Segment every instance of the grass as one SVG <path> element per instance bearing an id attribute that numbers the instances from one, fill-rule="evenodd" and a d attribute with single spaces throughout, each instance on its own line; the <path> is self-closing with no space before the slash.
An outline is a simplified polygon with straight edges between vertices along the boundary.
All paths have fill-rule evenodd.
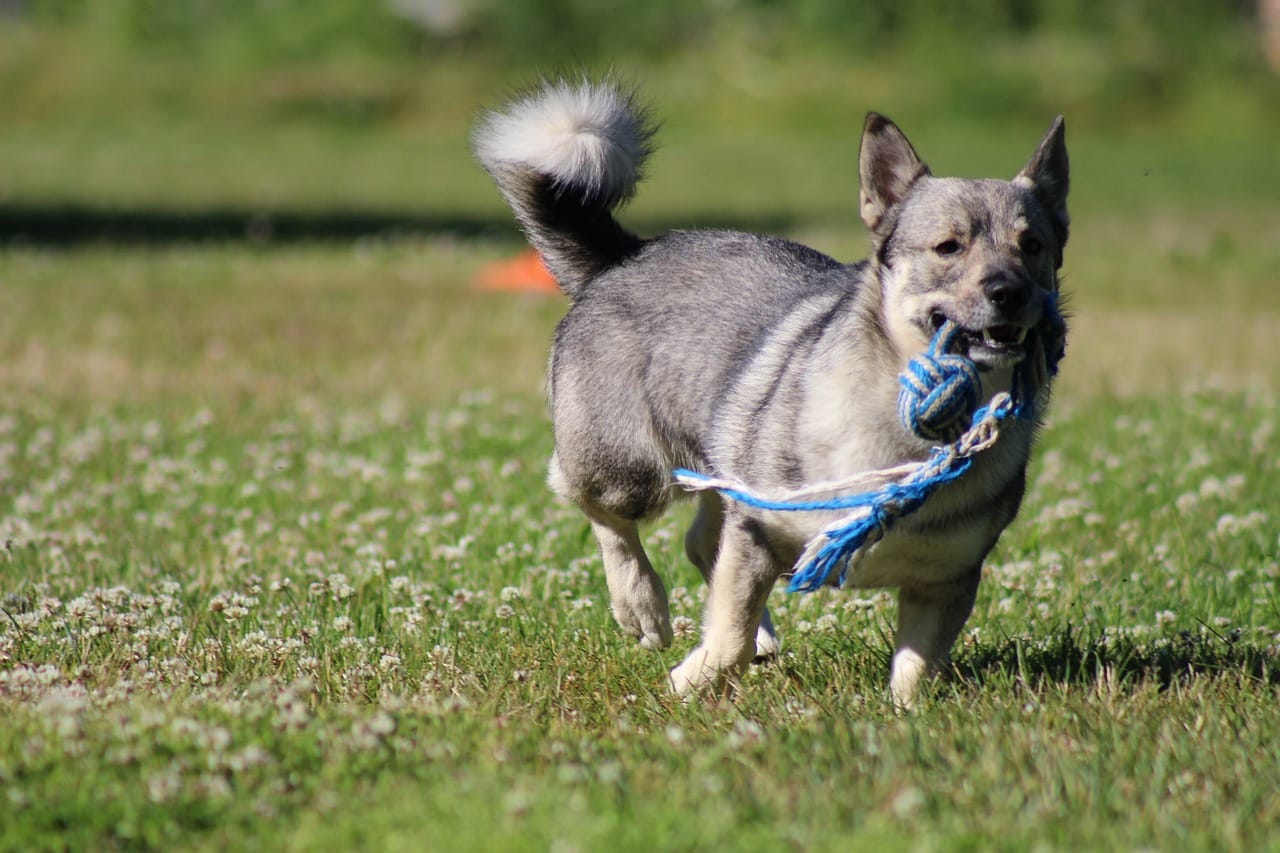
<path id="1" fill-rule="evenodd" d="M 13 811 L 0 836 L 6 847 L 120 845 L 413 846 L 443 838 L 459 848 L 578 846 L 842 846 L 850 841 L 918 846 L 1260 846 L 1274 827 L 1276 655 L 1275 393 L 1207 390 L 1065 410 L 1045 438 L 1027 507 L 994 556 L 953 676 L 914 717 L 895 717 L 883 692 L 892 601 L 872 592 L 774 598 L 790 642 L 780 664 L 753 672 L 737 704 L 679 705 L 662 690 L 663 672 L 693 640 L 660 657 L 632 647 L 612 626 L 585 524 L 539 484 L 548 435 L 534 404 L 480 394 L 438 409 L 313 398 L 255 408 L 209 398 L 205 408 L 94 405 L 52 417 L 21 395 L 9 398 L 3 430 L 6 552 L 0 695 L 7 709 L 0 779 Z M 687 631 L 699 614 L 694 572 L 679 559 L 679 524 L 664 521 L 648 534 Z"/>
<path id="2" fill-rule="evenodd" d="M 736 701 L 676 702 L 664 691 L 665 673 L 695 641 L 701 584 L 680 551 L 685 507 L 645 534 L 673 596 L 677 647 L 660 655 L 634 648 L 611 623 L 599 560 L 580 514 L 552 499 L 541 479 L 551 440 L 540 392 L 547 342 L 563 307 L 559 301 L 474 293 L 470 275 L 517 244 L 462 146 L 473 105 L 501 87 L 495 78 L 454 68 L 431 93 L 409 82 L 403 112 L 368 125 L 246 111 L 215 78 L 173 119 L 144 94 L 127 110 L 153 151 L 91 128 L 76 136 L 71 112 L 37 115 L 40 98 L 10 94 L 19 130 L 0 139 L 6 204 L 31 209 L 70 204 L 158 216 L 211 209 L 332 214 L 346 208 L 477 223 L 491 239 L 410 227 L 288 241 L 201 239 L 200 222 L 174 240 L 109 243 L 30 238 L 0 248 L 0 778 L 0 848 L 771 849 L 1273 848 L 1280 812 L 1276 802 L 1280 633 L 1277 448 L 1277 170 L 1265 156 L 1274 127 L 1241 93 L 1119 128 L 1086 113 L 1070 130 L 1079 205 L 1067 264 L 1075 324 L 1052 419 L 1035 460 L 1027 504 L 994 553 L 950 675 L 910 717 L 894 715 L 885 690 L 893 598 L 873 590 L 772 598 L 786 650 L 776 665 L 753 669 Z M 862 104 L 831 117 L 846 70 L 819 63 L 784 81 L 778 68 L 717 56 L 651 71 L 667 125 L 651 181 L 629 215 L 642 226 L 711 220 L 776 226 L 847 258 L 863 250 L 853 216 L 852 136 Z M 880 68 L 856 69 L 880 102 L 903 100 L 908 131 L 943 172 L 1013 171 L 1042 131 L 1039 115 L 1020 121 L 951 113 Z M 1210 118 L 1219 110 L 1241 117 L 1228 150 Z M 100 85 L 76 76 L 46 83 L 45 96 Z M 765 124 L 721 163 L 708 153 Z M 756 73 L 725 80 L 734 61 Z"/>

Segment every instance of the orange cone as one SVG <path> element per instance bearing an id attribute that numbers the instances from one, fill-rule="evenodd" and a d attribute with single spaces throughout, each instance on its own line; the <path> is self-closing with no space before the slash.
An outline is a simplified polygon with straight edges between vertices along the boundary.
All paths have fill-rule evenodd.
<path id="1" fill-rule="evenodd" d="M 532 249 L 527 249 L 513 258 L 493 262 L 481 267 L 476 274 L 474 283 L 477 290 L 493 292 L 522 292 L 552 294 L 561 294 L 559 286 L 537 252 Z"/>

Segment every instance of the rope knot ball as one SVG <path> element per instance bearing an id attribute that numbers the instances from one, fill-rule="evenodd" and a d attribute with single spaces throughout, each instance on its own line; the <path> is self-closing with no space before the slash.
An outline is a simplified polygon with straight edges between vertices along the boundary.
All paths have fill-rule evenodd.
<path id="1" fill-rule="evenodd" d="M 935 337 L 927 351 L 912 358 L 901 375 L 898 402 L 898 414 L 903 425 L 914 434 L 930 442 L 950 443 L 958 439 L 970 427 L 970 417 L 981 400 L 981 381 L 976 365 L 966 357 L 948 352 L 959 330 L 949 320 Z"/>

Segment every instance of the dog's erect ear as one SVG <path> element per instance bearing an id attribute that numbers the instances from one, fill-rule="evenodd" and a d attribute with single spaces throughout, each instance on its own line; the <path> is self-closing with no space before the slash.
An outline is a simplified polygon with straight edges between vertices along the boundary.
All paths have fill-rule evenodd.
<path id="1" fill-rule="evenodd" d="M 900 203 L 916 180 L 930 174 L 928 167 L 919 157 L 901 130 L 891 120 L 873 112 L 867 115 L 861 142 L 859 164 L 861 188 L 860 195 L 860 215 L 875 238 L 884 238 L 889 213 Z"/>
<path id="2" fill-rule="evenodd" d="M 1065 141 L 1065 124 L 1062 116 L 1058 116 L 1054 121 L 1025 167 L 1015 177 L 1012 183 L 1032 189 L 1036 197 L 1051 215 L 1059 241 L 1058 266 L 1062 265 L 1061 248 L 1066 242 L 1070 219 L 1067 208 L 1067 198 L 1069 187 L 1069 161 Z"/>

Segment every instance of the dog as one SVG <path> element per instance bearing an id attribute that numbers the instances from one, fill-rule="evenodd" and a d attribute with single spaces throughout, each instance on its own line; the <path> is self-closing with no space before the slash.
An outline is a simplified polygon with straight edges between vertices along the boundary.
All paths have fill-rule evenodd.
<path id="1" fill-rule="evenodd" d="M 653 123 L 634 92 L 611 81 L 550 81 L 478 121 L 473 149 L 572 304 L 555 332 L 549 367 L 549 398 L 555 438 L 548 483 L 584 511 L 600 547 L 614 619 L 646 648 L 665 649 L 673 640 L 666 590 L 643 549 L 638 526 L 684 495 L 673 484 L 673 469 L 689 468 L 767 489 L 788 489 L 926 459 L 933 446 L 904 428 L 897 414 L 898 375 L 946 320 L 959 327 L 959 350 L 978 366 L 982 400 L 1009 389 L 1014 366 L 1026 357 L 1026 338 L 1053 310 L 1068 232 L 1068 160 L 1062 116 L 1055 120 L 1026 164 L 1011 181 L 936 178 L 897 125 L 879 114 L 867 114 L 860 147 L 860 215 L 870 235 L 871 257 L 848 265 L 786 239 L 725 230 L 687 230 L 644 239 L 622 226 L 613 214 L 634 192 L 652 147 Z M 900 520 L 857 564 L 846 585 L 898 589 L 898 617 L 889 684 L 896 705 L 910 708 L 922 684 L 939 673 L 973 608 L 984 559 L 1019 509 L 1041 405 L 1034 419 L 1013 422 L 962 478 L 941 488 L 919 511 Z M 686 695 L 729 686 L 751 661 L 776 656 L 780 644 L 765 603 L 770 591 L 832 514 L 758 510 L 704 491 L 684 546 L 709 587 L 701 643 L 669 674 L 673 690 Z M 1047 404 L 1048 377 L 1036 393 Z"/>

